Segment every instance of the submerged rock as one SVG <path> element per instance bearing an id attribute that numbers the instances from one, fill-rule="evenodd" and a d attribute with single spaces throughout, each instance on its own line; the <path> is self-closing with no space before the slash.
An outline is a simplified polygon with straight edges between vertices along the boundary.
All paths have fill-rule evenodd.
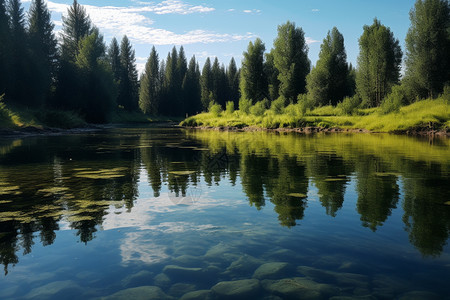
<path id="1" fill-rule="evenodd" d="M 301 266 L 296 269 L 299 273 L 316 281 L 326 283 L 332 283 L 337 284 L 340 286 L 350 286 L 356 288 L 367 288 L 369 284 L 369 280 L 368 276 L 359 274 L 329 271 L 305 266 Z"/>
<path id="2" fill-rule="evenodd" d="M 231 276 L 232 278 L 243 277 L 247 277 L 252 274 L 253 274 L 256 269 L 262 264 L 262 260 L 258 259 L 255 258 L 249 255 L 244 255 L 240 257 L 237 260 L 233 261 L 223 274 Z"/>
<path id="3" fill-rule="evenodd" d="M 143 287 L 138 287 L 126 289 L 118 292 L 106 297 L 101 299 L 108 300 L 129 300 L 131 299 L 136 300 L 140 300 L 140 299 L 144 300 L 161 299 L 176 299 L 166 295 L 159 287 L 153 286 L 141 286 Z"/>
<path id="4" fill-rule="evenodd" d="M 173 263 L 174 262 L 178 265 L 185 267 L 190 267 L 199 266 L 203 264 L 204 262 L 202 258 L 197 256 L 189 255 L 182 255 L 173 259 Z"/>
<path id="5" fill-rule="evenodd" d="M 181 283 L 177 283 L 173 285 L 172 285 L 169 290 L 168 293 L 170 295 L 178 298 L 183 295 L 189 292 L 195 291 L 196 287 L 194 284 Z"/>
<path id="6" fill-rule="evenodd" d="M 157 275 L 154 277 L 154 284 L 162 288 L 166 288 L 166 287 L 170 286 L 171 282 L 170 278 L 166 275 L 166 274 L 162 273 Z"/>
<path id="7" fill-rule="evenodd" d="M 140 272 L 128 276 L 122 280 L 122 285 L 125 287 L 133 287 L 144 286 L 152 283 L 153 281 L 153 273 L 148 271 L 140 271 Z"/>
<path id="8" fill-rule="evenodd" d="M 245 280 L 230 281 L 226 281 L 220 282 L 211 288 L 212 294 L 219 299 L 255 299 L 260 291 L 260 285 L 259 280 L 255 279 L 243 279 Z"/>
<path id="9" fill-rule="evenodd" d="M 325 298 L 339 294 L 339 289 L 330 285 L 317 283 L 311 280 L 304 278 L 286 278 L 279 280 L 263 280 L 262 285 L 264 289 L 274 295 L 280 296 L 284 299 L 320 299 Z"/>
<path id="10" fill-rule="evenodd" d="M 165 274 L 175 281 L 183 281 L 190 282 L 198 280 L 210 279 L 220 272 L 220 268 L 212 266 L 205 268 L 190 268 L 173 265 L 167 265 L 163 270 L 164 274 Z"/>
<path id="11" fill-rule="evenodd" d="M 272 263 L 267 263 L 262 265 L 256 269 L 253 275 L 253 278 L 260 279 L 275 279 L 284 277 L 290 268 L 289 269 L 289 264 L 284 262 L 270 262 Z"/>
<path id="12" fill-rule="evenodd" d="M 28 293 L 25 297 L 25 299 L 47 299 L 68 298 L 73 297 L 76 295 L 80 295 L 84 292 L 81 287 L 73 281 L 69 280 L 65 281 L 56 281 L 34 289 Z"/>
<path id="13" fill-rule="evenodd" d="M 210 299 L 211 294 L 210 290 L 197 290 L 199 291 L 195 291 L 189 292 L 183 295 L 180 299 L 181 300 L 206 300 Z"/>

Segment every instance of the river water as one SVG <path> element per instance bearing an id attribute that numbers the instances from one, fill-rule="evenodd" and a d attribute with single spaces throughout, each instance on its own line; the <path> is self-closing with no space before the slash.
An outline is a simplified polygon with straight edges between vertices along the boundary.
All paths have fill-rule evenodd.
<path id="1" fill-rule="evenodd" d="M 190 299 L 331 299 L 339 296 L 366 299 L 449 299 L 450 249 L 448 245 L 450 229 L 450 141 L 446 139 L 424 139 L 383 134 L 325 134 L 307 135 L 254 132 L 237 133 L 149 127 L 145 128 L 112 128 L 93 133 L 56 136 L 0 139 L 0 262 L 4 270 L 0 276 L 0 298 L 39 299 Z"/>

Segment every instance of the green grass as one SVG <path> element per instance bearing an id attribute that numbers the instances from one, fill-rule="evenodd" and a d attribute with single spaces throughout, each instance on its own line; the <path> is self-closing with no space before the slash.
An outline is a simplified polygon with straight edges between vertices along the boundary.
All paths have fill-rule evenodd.
<path id="1" fill-rule="evenodd" d="M 329 128 L 330 127 L 337 127 L 345 129 L 365 129 L 376 132 L 391 132 L 431 126 L 436 129 L 443 129 L 450 128 L 450 102 L 442 97 L 434 100 L 425 100 L 419 101 L 407 106 L 401 107 L 399 111 L 383 115 L 380 108 L 364 109 L 357 109 L 354 115 L 340 115 L 341 111 L 337 108 L 332 106 L 328 106 L 320 107 L 308 112 L 303 116 L 300 111 L 292 108 L 285 109 L 283 114 L 276 114 L 273 110 L 268 110 L 261 116 L 257 116 L 236 111 L 229 113 L 223 112 L 219 114 L 205 113 L 190 117 L 181 122 L 180 125 L 185 126 L 233 127 L 237 127 L 284 128 L 291 128 L 313 126 Z"/>
<path id="2" fill-rule="evenodd" d="M 82 127 L 86 125 L 86 122 L 74 112 L 43 109 L 31 109 L 15 107 L 9 107 L 0 100 L 0 128 L 8 128 L 12 129 L 24 127 L 34 127 L 39 128 L 50 127 L 67 129 L 70 128 Z"/>

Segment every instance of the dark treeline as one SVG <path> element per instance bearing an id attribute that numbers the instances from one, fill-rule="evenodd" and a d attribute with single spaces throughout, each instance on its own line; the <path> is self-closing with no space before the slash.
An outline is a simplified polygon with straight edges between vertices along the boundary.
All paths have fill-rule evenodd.
<path id="1" fill-rule="evenodd" d="M 212 109 L 234 111 L 235 107 L 245 112 L 262 113 L 269 108 L 279 112 L 288 104 L 299 103 L 303 111 L 324 105 L 341 105 L 346 113 L 352 113 L 355 107 L 371 107 L 384 106 L 387 112 L 422 98 L 436 98 L 450 82 L 450 35 L 450 5 L 448 0 L 417 0 L 410 13 L 411 25 L 407 34 L 404 54 L 392 31 L 375 18 L 372 25 L 365 25 L 359 40 L 360 51 L 355 68 L 347 62 L 343 36 L 336 27 L 331 29 L 323 41 L 316 66 L 312 66 L 308 56 L 308 48 L 303 29 L 291 21 L 280 25 L 271 50 L 266 52 L 266 46 L 260 39 L 250 42 L 243 56 L 241 69 L 232 58 L 227 67 L 216 59 L 208 58 L 201 69 L 195 57 L 187 60 L 183 47 L 173 47 L 166 59 L 160 58 L 154 47 L 151 51 L 142 76 L 138 78 L 134 51 L 128 38 L 124 36 L 120 43 L 114 38 L 108 48 L 100 32 L 91 21 L 84 8 L 75 0 L 63 19 L 63 29 L 59 42 L 54 33 L 49 11 L 43 0 L 32 0 L 28 14 L 24 13 L 20 0 L 0 0 L 0 95 L 4 94 L 5 103 L 26 107 L 75 111 L 89 122 L 107 122 L 111 111 L 141 111 L 148 115 L 185 116 Z M 405 75 L 401 76 L 402 61 L 405 67 Z"/>

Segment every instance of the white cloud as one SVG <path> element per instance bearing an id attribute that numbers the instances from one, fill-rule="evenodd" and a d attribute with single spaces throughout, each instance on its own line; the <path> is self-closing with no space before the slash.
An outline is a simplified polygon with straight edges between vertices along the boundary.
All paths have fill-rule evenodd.
<path id="1" fill-rule="evenodd" d="M 261 10 L 257 9 L 254 9 L 250 10 L 243 10 L 244 13 L 251 14 L 257 14 L 261 13 Z"/>
<path id="2" fill-rule="evenodd" d="M 309 44 L 318 43 L 321 41 L 315 40 L 313 38 L 309 37 L 305 37 L 306 44 L 311 45 Z"/>
<path id="3" fill-rule="evenodd" d="M 232 9 L 228 9 L 227 12 L 234 12 L 235 10 L 233 7 Z"/>
<path id="4" fill-rule="evenodd" d="M 248 33 L 243 35 L 218 33 L 204 30 L 193 30 L 183 33 L 177 33 L 167 30 L 150 26 L 155 22 L 141 13 L 152 12 L 156 14 L 166 14 L 170 13 L 183 14 L 188 14 L 198 12 L 208 12 L 215 9 L 202 6 L 193 6 L 178 0 L 168 0 L 155 5 L 143 2 L 138 2 L 146 6 L 138 7 L 126 7 L 100 6 L 84 5 L 88 14 L 95 25 L 107 36 L 119 36 L 127 35 L 129 39 L 135 43 L 143 44 L 164 45 L 184 45 L 196 43 L 210 43 L 236 41 L 249 39 L 254 36 Z M 53 12 L 66 14 L 69 5 L 48 1 L 48 8 Z"/>
<path id="5" fill-rule="evenodd" d="M 312 12 L 319 12 L 321 10 L 317 9 L 312 9 Z"/>

